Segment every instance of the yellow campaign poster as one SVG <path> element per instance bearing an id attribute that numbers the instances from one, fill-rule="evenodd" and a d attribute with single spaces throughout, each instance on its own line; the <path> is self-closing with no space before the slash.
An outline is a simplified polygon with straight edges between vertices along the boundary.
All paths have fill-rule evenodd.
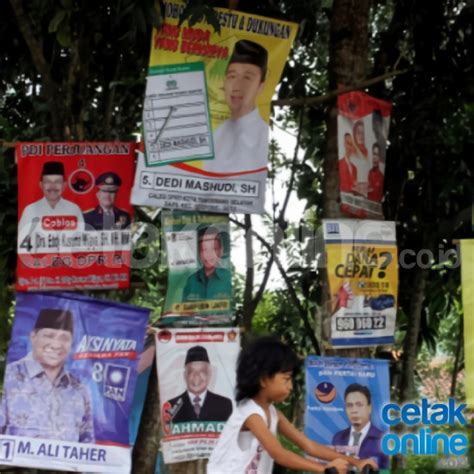
<path id="1" fill-rule="evenodd" d="M 398 278 L 398 265 L 395 226 L 394 222 L 366 220 L 339 219 L 337 220 L 323 220 L 323 226 L 327 263 L 327 268 L 331 298 L 331 329 L 330 342 L 333 347 L 351 347 L 390 344 L 394 343 L 394 335 L 397 306 Z"/>
<path id="2" fill-rule="evenodd" d="M 197 211 L 260 213 L 264 211 L 265 190 L 268 158 L 270 105 L 297 32 L 297 24 L 226 9 L 216 9 L 221 28 L 219 33 L 208 23 L 197 23 L 192 26 L 186 21 L 180 26 L 178 21 L 186 2 L 174 0 L 164 2 L 164 22 L 160 30 L 153 30 L 144 115 L 144 123 L 154 127 L 150 137 L 166 151 L 164 155 L 174 161 L 161 166 L 157 152 L 154 160 L 140 156 L 132 200 L 133 204 Z M 213 136 L 208 138 L 209 123 Z M 156 83 L 154 90 L 149 86 Z"/>
<path id="3" fill-rule="evenodd" d="M 474 239 L 461 241 L 461 270 L 462 292 L 464 319 L 464 341 L 465 363 L 465 386 L 467 403 L 470 408 L 474 408 Z"/>

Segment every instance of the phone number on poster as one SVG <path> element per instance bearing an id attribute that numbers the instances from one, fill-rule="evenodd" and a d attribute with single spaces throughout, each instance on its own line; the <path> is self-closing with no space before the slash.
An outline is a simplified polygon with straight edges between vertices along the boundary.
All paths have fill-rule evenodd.
<path id="1" fill-rule="evenodd" d="M 375 317 L 338 317 L 336 320 L 336 329 L 339 331 L 367 330 L 378 329 L 386 329 L 386 320 L 385 316 L 377 316 Z"/>

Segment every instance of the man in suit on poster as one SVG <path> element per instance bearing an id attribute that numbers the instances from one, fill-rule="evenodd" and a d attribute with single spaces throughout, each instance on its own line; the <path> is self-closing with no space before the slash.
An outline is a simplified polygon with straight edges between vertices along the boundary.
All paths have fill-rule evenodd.
<path id="1" fill-rule="evenodd" d="M 129 227 L 131 222 L 131 218 L 129 213 L 115 206 L 115 201 L 123 180 L 115 172 L 107 172 L 98 176 L 95 183 L 98 189 L 97 195 L 98 205 L 93 209 L 88 210 L 84 214 L 84 220 L 87 225 L 86 230 L 121 230 Z"/>
<path id="2" fill-rule="evenodd" d="M 212 371 L 207 351 L 203 346 L 193 346 L 187 351 L 185 362 L 184 378 L 186 383 L 186 391 L 176 397 L 169 400 L 164 406 L 164 410 L 170 418 L 172 423 L 188 422 L 195 421 L 226 421 L 232 413 L 232 401 L 228 398 L 214 393 L 208 390 L 208 385 L 211 379 Z"/>
<path id="3" fill-rule="evenodd" d="M 371 421 L 371 414 L 372 410 L 371 399 L 371 393 L 367 387 L 357 383 L 353 383 L 346 388 L 344 396 L 346 414 L 350 422 L 351 426 L 338 432 L 333 436 L 332 443 L 333 446 L 351 447 L 358 448 L 358 458 L 362 459 L 373 458 L 377 463 L 380 469 L 388 468 L 389 464 L 389 459 L 381 450 L 380 443 L 384 432 L 377 428 Z"/>

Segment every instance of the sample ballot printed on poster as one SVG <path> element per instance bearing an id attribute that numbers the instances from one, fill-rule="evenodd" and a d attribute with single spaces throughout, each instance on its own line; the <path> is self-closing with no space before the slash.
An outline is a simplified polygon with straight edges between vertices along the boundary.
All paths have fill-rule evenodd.
<path id="1" fill-rule="evenodd" d="M 201 61 L 194 63 L 164 66 L 155 66 L 150 69 L 147 83 L 143 117 L 147 165 L 154 166 L 176 162 L 209 159 L 213 158 L 213 146 L 204 65 Z"/>

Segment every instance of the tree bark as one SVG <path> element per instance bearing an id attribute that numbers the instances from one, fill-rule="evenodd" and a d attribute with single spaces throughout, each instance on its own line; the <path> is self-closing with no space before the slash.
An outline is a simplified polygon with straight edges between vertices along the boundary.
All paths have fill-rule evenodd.
<path id="1" fill-rule="evenodd" d="M 245 217 L 244 237 L 245 241 L 246 257 L 246 275 L 243 299 L 243 325 L 245 332 L 250 332 L 251 330 L 253 316 L 255 309 L 253 302 L 253 292 L 255 272 L 254 267 L 253 240 L 252 231 L 252 223 L 250 214 L 246 214 Z"/>
<path id="2" fill-rule="evenodd" d="M 411 400 L 416 397 L 415 378 L 416 361 L 418 350 L 418 343 L 421 319 L 428 271 L 417 266 L 414 270 L 415 272 L 411 286 L 412 292 L 409 307 L 408 322 L 409 322 L 404 343 L 403 356 L 402 377 L 401 381 L 399 398 L 401 403 Z"/>
<path id="3" fill-rule="evenodd" d="M 133 474 L 154 474 L 156 460 L 159 448 L 160 434 L 160 410 L 158 386 L 156 362 L 156 356 L 151 370 L 147 393 L 141 419 L 137 440 L 132 455 Z"/>
<path id="4" fill-rule="evenodd" d="M 330 39 L 329 78 L 329 86 L 331 90 L 364 81 L 366 76 L 367 62 L 369 9 L 370 1 L 366 0 L 355 2 L 351 0 L 335 0 L 331 14 Z M 326 151 L 324 163 L 324 171 L 323 194 L 324 198 L 323 213 L 324 218 L 341 218 L 340 205 L 339 176 L 337 140 L 337 105 L 334 99 L 328 108 L 326 139 Z M 331 315 L 330 306 L 330 294 L 327 274 L 323 271 L 321 311 L 323 320 L 322 327 L 322 340 L 327 340 L 329 336 Z M 347 355 L 357 356 L 361 354 L 361 350 L 348 350 Z"/>

